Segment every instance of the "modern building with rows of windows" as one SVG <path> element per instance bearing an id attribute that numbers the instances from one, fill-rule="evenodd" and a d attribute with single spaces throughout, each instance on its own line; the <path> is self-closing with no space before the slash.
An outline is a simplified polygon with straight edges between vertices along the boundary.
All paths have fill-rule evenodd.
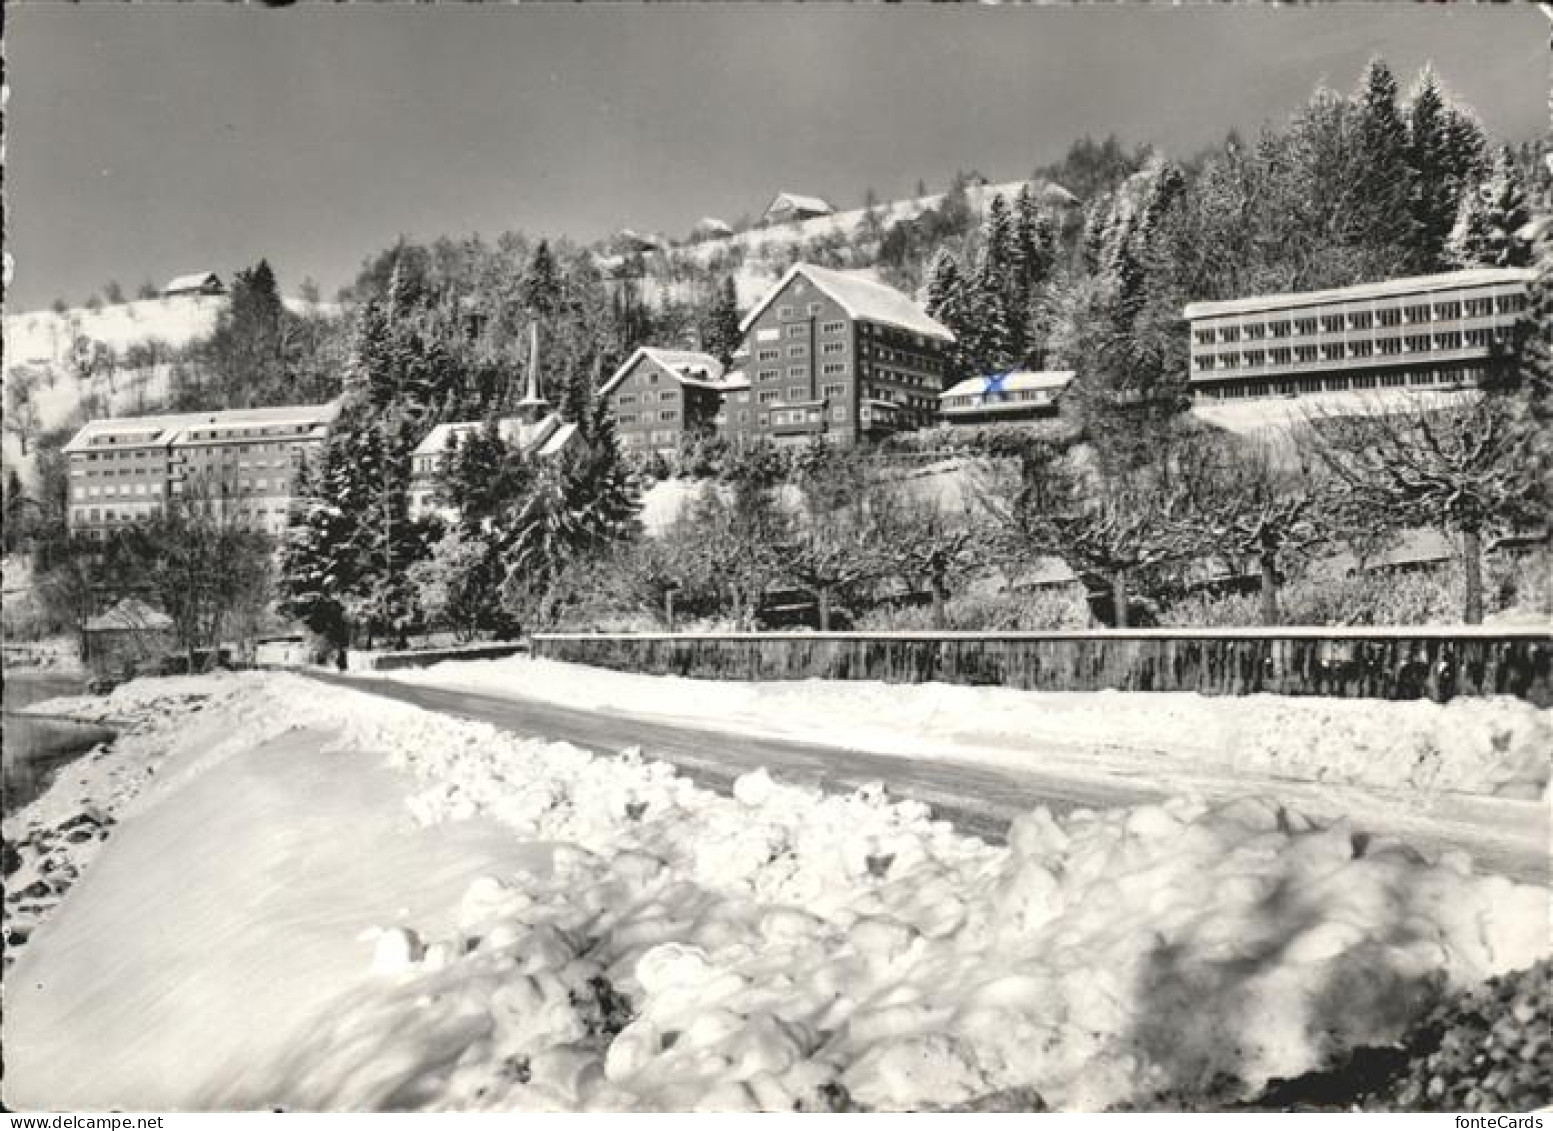
<path id="1" fill-rule="evenodd" d="M 954 342 L 952 334 L 903 293 L 864 275 L 797 263 L 742 320 L 743 343 L 735 358 L 741 365 L 725 398 L 721 427 L 735 445 L 764 437 L 779 446 L 809 443 L 816 438 L 846 445 L 935 422 L 947 367 L 946 348 Z"/>
<path id="2" fill-rule="evenodd" d="M 169 498 L 198 495 L 261 530 L 277 535 L 285 530 L 297 470 L 324 442 L 339 410 L 338 402 L 327 404 L 97 420 L 85 424 L 62 450 L 68 459 L 69 485 L 67 523 L 71 533 L 100 539 L 115 529 L 160 513 Z"/>
<path id="3" fill-rule="evenodd" d="M 1189 304 L 1183 312 L 1191 333 L 1190 384 L 1197 403 L 1406 388 L 1445 390 L 1475 386 L 1488 376 L 1526 303 L 1526 289 L 1533 272 L 1514 268 L 1483 268 L 1324 290 Z"/>

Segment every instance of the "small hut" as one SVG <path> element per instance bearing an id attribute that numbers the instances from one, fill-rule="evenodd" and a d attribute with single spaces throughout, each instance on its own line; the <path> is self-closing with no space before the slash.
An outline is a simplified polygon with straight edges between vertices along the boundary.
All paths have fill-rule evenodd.
<path id="1" fill-rule="evenodd" d="M 174 622 L 166 614 L 138 599 L 125 598 L 100 615 L 87 621 L 82 632 L 84 658 L 88 667 L 99 675 L 130 675 L 149 666 L 157 665 L 175 646 Z"/>

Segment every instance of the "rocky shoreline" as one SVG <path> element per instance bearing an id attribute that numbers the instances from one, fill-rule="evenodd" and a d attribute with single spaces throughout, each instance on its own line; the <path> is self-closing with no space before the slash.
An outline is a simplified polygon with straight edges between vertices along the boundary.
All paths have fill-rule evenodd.
<path id="1" fill-rule="evenodd" d="M 4 821 L 3 862 L 5 897 L 0 929 L 4 942 L 3 968 L 9 970 L 21 956 L 40 926 L 57 910 L 71 889 L 101 851 L 124 810 L 153 779 L 168 750 L 167 728 L 204 707 L 206 696 L 190 695 L 163 703 L 164 710 L 125 713 L 114 709 L 107 697 L 71 697 L 32 704 L 20 715 L 39 714 L 70 718 L 94 725 L 110 725 L 120 733 L 60 768 L 45 792 Z"/>

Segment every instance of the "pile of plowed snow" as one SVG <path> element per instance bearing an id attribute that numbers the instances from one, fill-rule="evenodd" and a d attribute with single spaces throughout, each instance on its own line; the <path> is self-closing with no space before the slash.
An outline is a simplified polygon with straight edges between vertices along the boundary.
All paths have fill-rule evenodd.
<path id="1" fill-rule="evenodd" d="M 728 798 L 712 794 L 637 753 L 604 757 L 281 675 L 229 678 L 204 710 L 207 725 L 227 711 L 233 727 L 335 729 L 334 749 L 377 751 L 411 774 L 405 805 L 429 830 L 493 818 L 540 851 L 504 870 L 470 875 L 454 925 L 384 920 L 361 945 L 360 978 L 319 1012 L 325 1020 L 273 1048 L 252 1073 L 286 1085 L 282 1096 L 204 1080 L 201 1093 L 243 1106 L 466 1109 L 824 1109 L 845 1102 L 890 1110 L 961 1102 L 1014 1088 L 1031 1088 L 1055 1108 L 1095 1109 L 1232 1076 L 1252 1095 L 1266 1080 L 1324 1066 L 1350 1047 L 1391 1041 L 1444 991 L 1531 964 L 1547 950 L 1548 891 L 1477 873 L 1463 856 L 1426 860 L 1410 850 L 1251 800 L 1216 806 L 1190 801 L 1055 817 L 1039 809 L 1014 822 L 1006 849 L 961 836 L 919 803 L 893 801 L 880 787 L 832 797 L 747 774 Z M 112 710 L 155 705 L 155 683 L 116 691 Z M 168 780 L 143 822 L 175 809 L 180 786 Z M 248 877 L 232 876 L 232 899 L 240 904 Z"/>

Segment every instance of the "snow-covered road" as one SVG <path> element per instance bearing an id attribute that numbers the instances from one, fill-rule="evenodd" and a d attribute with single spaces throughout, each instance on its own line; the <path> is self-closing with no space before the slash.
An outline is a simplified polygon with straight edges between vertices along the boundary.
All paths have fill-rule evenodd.
<path id="1" fill-rule="evenodd" d="M 885 753 L 704 727 L 612 711 L 578 709 L 509 692 L 498 694 L 445 686 L 427 686 L 404 679 L 313 674 L 315 678 L 464 718 L 485 722 L 520 735 L 566 741 L 607 754 L 638 745 L 650 756 L 671 762 L 701 784 L 727 794 L 739 775 L 763 768 L 783 782 L 842 793 L 881 781 L 895 794 L 925 802 L 965 832 L 1001 843 L 1010 819 L 1039 805 L 1058 813 L 1156 802 L 1186 792 L 1217 800 L 1249 795 L 1282 801 L 1313 817 L 1347 818 L 1369 834 L 1400 838 L 1429 853 L 1463 849 L 1483 868 L 1519 880 L 1547 884 L 1549 873 L 1549 810 L 1544 803 L 1444 793 L 1425 799 L 1409 794 L 1335 784 L 1296 782 L 1249 774 L 1190 772 L 1164 762 L 1121 770 L 1115 759 L 1105 760 L 1105 770 L 1085 774 L 1074 770 L 1093 751 L 1081 742 L 1065 746 L 1043 737 L 1041 747 L 1054 766 L 1027 757 L 1025 765 L 911 753 Z"/>

